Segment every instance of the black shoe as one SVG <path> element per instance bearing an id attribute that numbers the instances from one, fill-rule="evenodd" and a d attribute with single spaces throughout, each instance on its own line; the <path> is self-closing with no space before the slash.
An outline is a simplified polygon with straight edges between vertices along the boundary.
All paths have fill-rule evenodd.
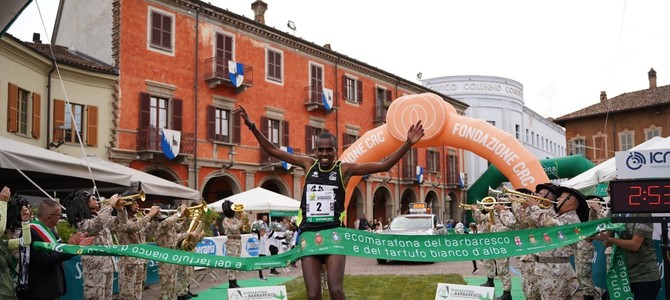
<path id="1" fill-rule="evenodd" d="M 480 286 L 485 287 L 495 287 L 494 283 L 493 278 L 488 278 L 486 282 L 480 285 Z"/>
<path id="2" fill-rule="evenodd" d="M 198 294 L 196 293 L 194 293 L 189 290 L 188 289 L 187 294 L 188 296 L 193 298 L 198 297 Z"/>
<path id="3" fill-rule="evenodd" d="M 272 275 L 276 276 L 280 274 L 280 273 L 275 270 L 271 270 L 270 275 Z"/>
<path id="4" fill-rule="evenodd" d="M 495 300 L 512 300 L 511 292 L 509 291 L 504 291 L 502 295 Z"/>
<path id="5" fill-rule="evenodd" d="M 595 296 L 589 295 L 585 295 L 583 296 L 584 300 L 594 300 L 595 298 Z"/>
<path id="6" fill-rule="evenodd" d="M 240 288 L 242 287 L 237 284 L 237 280 L 229 280 L 229 289 L 234 288 Z"/>
<path id="7" fill-rule="evenodd" d="M 179 296 L 178 295 L 177 300 L 188 300 L 188 297 L 186 296 Z"/>

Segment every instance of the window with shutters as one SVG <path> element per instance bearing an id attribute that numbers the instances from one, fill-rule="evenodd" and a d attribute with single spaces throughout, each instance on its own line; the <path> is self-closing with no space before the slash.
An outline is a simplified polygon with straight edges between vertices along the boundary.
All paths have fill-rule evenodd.
<path id="1" fill-rule="evenodd" d="M 351 103 L 361 103 L 363 95 L 362 94 L 362 81 L 358 80 L 355 78 L 345 75 L 343 75 L 343 93 L 345 100 Z"/>
<path id="2" fill-rule="evenodd" d="M 569 143 L 569 148 L 570 152 L 569 155 L 581 155 L 585 157 L 586 157 L 586 150 L 585 139 L 582 137 L 576 137 L 572 139 L 571 139 Z"/>
<path id="3" fill-rule="evenodd" d="M 19 88 L 18 93 L 18 109 L 17 107 L 18 113 L 18 133 L 27 135 L 29 128 L 28 129 L 30 111 L 29 108 L 30 102 L 29 100 L 31 92 L 27 91 Z"/>
<path id="4" fill-rule="evenodd" d="M 322 128 L 308 125 L 306 127 L 306 154 L 314 154 L 317 147 L 318 139 L 321 134 L 327 131 Z"/>
<path id="5" fill-rule="evenodd" d="M 167 111 L 168 103 L 168 99 L 151 96 L 150 101 L 150 113 L 149 126 L 156 128 L 168 128 L 168 109 Z"/>
<path id="6" fill-rule="evenodd" d="M 359 138 L 358 135 L 356 135 L 348 133 L 344 132 L 346 133 L 343 133 L 342 145 L 342 149 L 344 150 L 346 149 L 354 143 Z"/>
<path id="7" fill-rule="evenodd" d="M 273 82 L 283 83 L 283 52 L 273 49 L 267 49 L 266 54 L 266 59 L 267 63 L 266 68 L 266 79 Z"/>
<path id="8" fill-rule="evenodd" d="M 63 128 L 64 130 L 64 141 L 72 143 L 79 143 L 79 139 L 77 133 L 78 130 L 80 136 L 84 136 L 83 128 L 82 127 L 84 115 L 84 105 L 78 104 L 70 103 L 70 106 L 65 108 L 65 116 Z"/>
<path id="9" fill-rule="evenodd" d="M 173 53 L 174 37 L 174 14 L 169 13 L 153 8 L 149 8 L 148 25 L 149 49 L 156 50 L 163 52 Z"/>
<path id="10" fill-rule="evenodd" d="M 7 131 L 15 133 L 24 136 L 39 139 L 41 127 L 41 97 L 39 94 L 23 89 L 12 83 L 8 83 L 7 112 Z"/>
<path id="11" fill-rule="evenodd" d="M 447 181 L 449 185 L 459 185 L 460 183 L 460 176 L 458 166 L 458 157 L 455 155 L 448 154 L 447 157 L 448 158 L 447 165 L 448 172 L 447 173 Z"/>
<path id="12" fill-rule="evenodd" d="M 289 123 L 288 121 L 271 118 L 264 116 L 261 117 L 260 128 L 260 132 L 264 134 L 268 140 L 278 147 L 283 147 L 281 146 L 289 147 Z M 266 152 L 261 149 L 261 163 L 278 163 L 281 161 L 279 159 L 269 156 Z"/>
<path id="13" fill-rule="evenodd" d="M 440 172 L 440 153 L 434 150 L 427 150 L 426 157 L 426 162 L 428 171 L 433 172 L 435 173 Z"/>
<path id="14" fill-rule="evenodd" d="M 241 123 L 239 114 L 233 115 L 231 109 L 212 106 L 208 106 L 208 138 L 213 141 L 217 142 L 226 143 L 239 144 L 240 128 L 240 123 Z"/>
<path id="15" fill-rule="evenodd" d="M 406 152 L 402 159 L 402 166 L 403 178 L 408 179 L 416 179 L 416 169 L 418 157 L 418 153 L 416 148 L 410 148 L 410 150 Z"/>
<path id="16" fill-rule="evenodd" d="M 654 125 L 652 125 L 649 127 L 644 129 L 645 135 L 645 141 L 661 135 L 661 127 L 658 127 Z"/>
<path id="17" fill-rule="evenodd" d="M 521 139 L 521 129 L 519 124 L 515 124 L 515 138 L 520 141 Z"/>
<path id="18" fill-rule="evenodd" d="M 282 146 L 280 142 L 281 140 L 281 134 L 280 121 L 278 120 L 272 119 L 268 119 L 267 127 L 268 129 L 267 134 L 268 140 L 278 147 Z"/>
<path id="19" fill-rule="evenodd" d="M 233 51 L 234 47 L 233 42 L 233 37 L 227 34 L 217 33 L 216 35 L 215 52 L 216 74 L 224 77 L 228 77 L 229 69 L 228 62 L 233 60 Z"/>
<path id="20" fill-rule="evenodd" d="M 634 131 L 629 130 L 625 130 L 619 133 L 619 143 L 620 145 L 619 150 L 622 151 L 627 151 L 634 147 L 635 146 L 634 139 Z"/>
<path id="21" fill-rule="evenodd" d="M 382 123 L 386 121 L 386 116 L 387 110 L 391 103 L 392 99 L 392 95 L 391 91 L 386 89 L 382 87 L 377 87 L 375 90 L 375 118 L 374 123 Z"/>
<path id="22" fill-rule="evenodd" d="M 323 87 L 324 78 L 323 67 L 314 63 L 310 63 L 310 102 L 318 102 L 320 103 L 323 96 L 323 91 L 324 85 Z"/>

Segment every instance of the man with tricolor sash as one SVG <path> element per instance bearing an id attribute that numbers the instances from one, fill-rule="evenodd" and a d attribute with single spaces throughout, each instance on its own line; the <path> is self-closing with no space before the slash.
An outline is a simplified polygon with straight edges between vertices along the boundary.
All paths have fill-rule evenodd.
<path id="1" fill-rule="evenodd" d="M 61 297 L 66 294 L 66 285 L 64 272 L 62 262 L 70 259 L 75 255 L 42 249 L 31 246 L 30 252 L 29 279 L 27 289 L 18 293 L 19 299 L 53 299 Z M 31 223 L 31 238 L 33 242 L 45 242 L 54 243 L 61 242 L 55 230 L 57 224 L 61 216 L 61 208 L 58 202 L 50 199 L 44 199 L 39 204 L 37 208 L 37 219 Z M 90 245 L 94 237 L 87 237 L 82 233 L 75 233 L 68 239 L 68 244 L 76 244 L 84 246 Z"/>

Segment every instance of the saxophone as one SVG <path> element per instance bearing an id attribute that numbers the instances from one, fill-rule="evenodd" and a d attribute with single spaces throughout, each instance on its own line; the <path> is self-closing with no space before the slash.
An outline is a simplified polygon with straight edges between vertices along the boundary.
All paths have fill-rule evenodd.
<path id="1" fill-rule="evenodd" d="M 240 228 L 240 233 L 244 234 L 252 232 L 251 231 L 251 224 L 247 213 L 243 211 L 238 212 L 241 214 L 241 220 L 242 224 Z"/>

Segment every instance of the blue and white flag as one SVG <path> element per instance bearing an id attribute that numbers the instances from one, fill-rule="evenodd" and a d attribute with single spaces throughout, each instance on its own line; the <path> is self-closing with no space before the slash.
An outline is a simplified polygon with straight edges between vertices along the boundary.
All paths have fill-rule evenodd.
<path id="1" fill-rule="evenodd" d="M 237 63 L 233 61 L 228 61 L 229 76 L 229 80 L 230 78 L 232 84 L 236 87 L 240 87 L 242 85 L 244 78 L 244 65 L 240 63 Z"/>
<path id="2" fill-rule="evenodd" d="M 333 90 L 329 89 L 323 88 L 322 97 L 322 101 L 326 110 L 330 110 L 332 108 L 333 104 Z"/>
<path id="3" fill-rule="evenodd" d="M 294 151 L 292 147 L 282 146 L 281 145 L 280 150 L 285 151 L 293 155 Z M 287 162 L 283 161 L 281 163 L 283 168 L 288 171 L 292 166 L 293 165 Z"/>
<path id="4" fill-rule="evenodd" d="M 161 129 L 161 145 L 163 152 L 167 158 L 171 160 L 175 158 L 179 154 L 180 148 L 181 132 L 173 130 L 165 129 Z"/>
<path id="5" fill-rule="evenodd" d="M 416 174 L 418 183 L 422 183 L 424 179 L 423 173 L 423 167 L 419 166 L 416 166 Z"/>

